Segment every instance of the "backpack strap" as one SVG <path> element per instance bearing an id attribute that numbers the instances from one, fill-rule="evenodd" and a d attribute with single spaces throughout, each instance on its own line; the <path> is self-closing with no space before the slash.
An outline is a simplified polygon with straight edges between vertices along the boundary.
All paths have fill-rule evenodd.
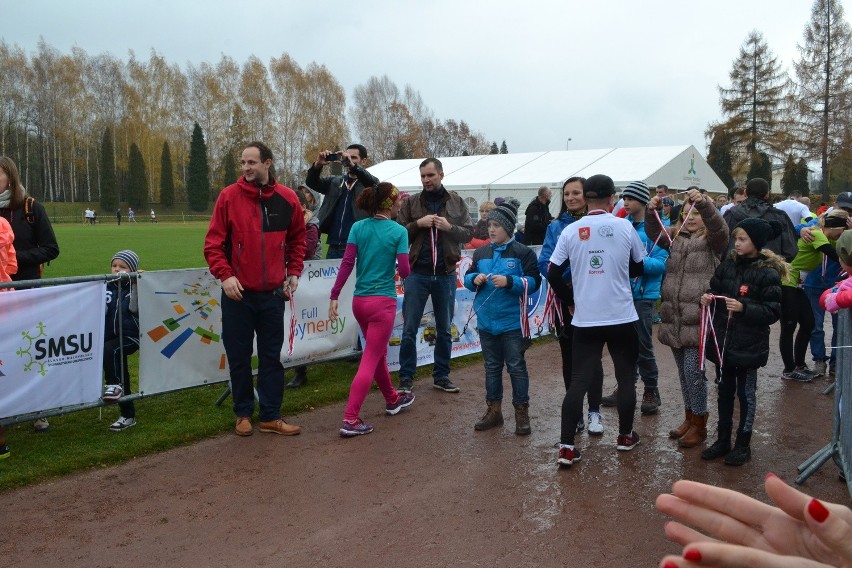
<path id="1" fill-rule="evenodd" d="M 31 196 L 27 196 L 25 200 L 25 219 L 30 225 L 34 225 L 36 222 L 36 218 L 34 208 L 35 198 Z"/>

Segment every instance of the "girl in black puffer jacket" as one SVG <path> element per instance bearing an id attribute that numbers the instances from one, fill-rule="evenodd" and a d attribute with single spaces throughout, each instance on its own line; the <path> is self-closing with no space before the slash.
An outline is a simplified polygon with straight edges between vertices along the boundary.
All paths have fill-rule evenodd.
<path id="1" fill-rule="evenodd" d="M 702 458 L 711 460 L 726 455 L 725 463 L 729 465 L 742 465 L 750 460 L 750 442 L 755 412 L 757 369 L 766 365 L 769 354 L 769 326 L 780 318 L 781 282 L 789 267 L 782 258 L 768 250 L 762 250 L 763 246 L 782 231 L 781 224 L 757 218 L 748 218 L 739 223 L 731 235 L 735 240 L 730 256 L 718 266 L 710 283 L 711 293 L 702 295 L 701 304 L 707 306 L 715 302 L 716 311 L 713 324 L 721 356 L 721 380 L 718 393 L 718 408 L 719 420 L 717 441 L 702 453 Z M 735 394 L 740 402 L 740 417 L 735 444 L 732 451 L 731 440 Z M 711 337 L 708 337 L 706 352 L 709 360 L 719 359 Z"/>

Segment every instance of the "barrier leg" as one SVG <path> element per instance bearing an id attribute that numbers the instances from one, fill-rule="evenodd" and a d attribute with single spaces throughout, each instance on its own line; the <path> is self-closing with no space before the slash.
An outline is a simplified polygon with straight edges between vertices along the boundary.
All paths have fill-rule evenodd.
<path id="1" fill-rule="evenodd" d="M 837 381 L 833 382 L 827 387 L 823 390 L 821 394 L 826 395 L 827 395 L 831 394 L 834 390 L 836 386 L 836 382 Z"/>
<path id="2" fill-rule="evenodd" d="M 231 392 L 231 390 L 230 385 L 228 385 L 220 396 L 215 403 L 215 406 L 221 406 L 224 401 L 230 396 Z"/>
<path id="3" fill-rule="evenodd" d="M 826 462 L 833 457 L 837 450 L 836 443 L 830 443 L 815 454 L 798 467 L 798 471 L 802 474 L 795 480 L 796 485 L 801 485 Z"/>

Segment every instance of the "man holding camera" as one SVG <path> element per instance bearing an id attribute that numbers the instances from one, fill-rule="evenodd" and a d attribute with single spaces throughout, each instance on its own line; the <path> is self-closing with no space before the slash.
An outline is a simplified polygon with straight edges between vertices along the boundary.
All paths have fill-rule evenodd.
<path id="1" fill-rule="evenodd" d="M 297 289 L 303 266 L 306 245 L 304 216 L 298 199 L 293 190 L 280 184 L 268 173 L 274 159 L 271 150 L 261 142 L 250 142 L 242 152 L 240 163 L 243 174 L 237 182 L 223 189 L 216 202 L 204 244 L 204 254 L 212 275 L 221 281 L 222 338 L 229 366 L 234 413 L 237 417 L 235 431 L 238 436 L 250 436 L 253 432 L 254 395 L 251 363 L 255 336 L 258 356 L 257 388 L 260 431 L 288 435 L 300 434 L 300 428 L 284 421 L 281 416 L 284 385 L 284 371 L 280 358 L 284 337 L 284 315 L 286 299 Z"/>
<path id="2" fill-rule="evenodd" d="M 328 249 L 326 255 L 326 259 L 339 259 L 343 257 L 351 227 L 355 222 L 366 218 L 367 214 L 356 206 L 356 200 L 365 187 L 376 186 L 380 181 L 364 169 L 367 162 L 367 149 L 361 144 L 350 144 L 345 151 L 338 152 L 324 151 L 320 153 L 317 159 L 308 170 L 305 185 L 325 196 L 317 216 L 319 223 L 319 231 L 327 235 Z M 323 165 L 339 161 L 345 169 L 343 176 L 320 177 Z"/>

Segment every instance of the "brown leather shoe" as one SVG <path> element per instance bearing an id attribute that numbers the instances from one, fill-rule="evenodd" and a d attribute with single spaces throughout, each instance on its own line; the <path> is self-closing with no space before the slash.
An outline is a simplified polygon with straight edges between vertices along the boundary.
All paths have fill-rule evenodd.
<path id="1" fill-rule="evenodd" d="M 260 422 L 258 424 L 260 433 L 261 432 L 275 433 L 283 435 L 299 435 L 302 429 L 298 426 L 289 424 L 280 418 L 276 420 Z"/>
<path id="2" fill-rule="evenodd" d="M 235 428 L 235 433 L 240 436 L 249 436 L 253 434 L 253 429 L 250 417 L 244 416 L 237 418 Z"/>

